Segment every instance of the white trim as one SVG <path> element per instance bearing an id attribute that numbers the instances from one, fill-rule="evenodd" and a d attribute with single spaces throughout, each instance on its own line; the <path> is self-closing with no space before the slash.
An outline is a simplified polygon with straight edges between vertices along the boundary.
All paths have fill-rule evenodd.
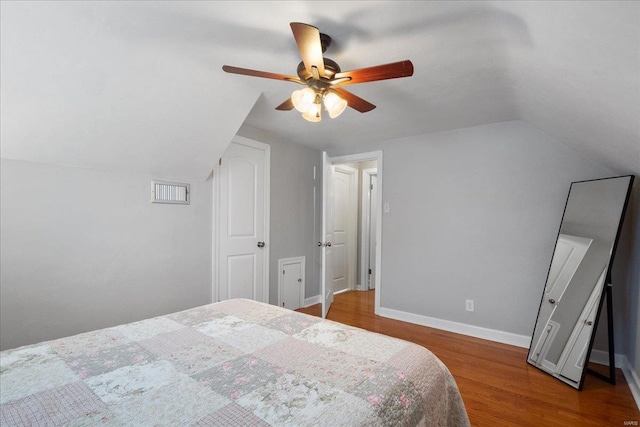
<path id="1" fill-rule="evenodd" d="M 381 316 L 447 331 L 497 342 L 524 348 L 530 348 L 531 337 L 512 333 L 475 326 L 452 321 L 444 320 L 387 308 L 381 308 L 377 314 Z"/>
<path id="2" fill-rule="evenodd" d="M 270 147 L 271 145 L 237 135 L 230 142 L 262 150 L 265 154 L 264 199 L 264 241 L 266 244 L 263 249 L 264 253 L 264 258 L 263 273 L 264 277 L 263 290 L 263 302 L 268 303 L 270 295 L 269 282 L 270 246 Z M 217 238 L 219 234 L 219 202 L 220 186 L 219 173 L 219 165 L 217 160 L 214 167 L 213 180 L 213 207 L 212 242 L 212 302 L 220 301 L 219 286 L 219 242 Z"/>
<path id="3" fill-rule="evenodd" d="M 313 305 L 320 304 L 322 301 L 321 295 L 318 295 L 304 299 L 304 307 L 308 307 Z"/>
<path id="4" fill-rule="evenodd" d="M 382 156 L 382 151 L 371 151 L 373 152 L 360 153 L 331 157 L 330 160 L 332 164 L 345 163 L 355 163 L 363 161 L 376 160 Z M 380 168 L 379 164 L 377 168 Z"/>
<path id="5" fill-rule="evenodd" d="M 633 397 L 639 410 L 640 410 L 640 378 L 638 374 L 631 365 L 627 358 L 623 356 L 623 361 L 620 365 Z"/>
<path id="6" fill-rule="evenodd" d="M 383 240 L 382 235 L 382 217 L 383 195 L 383 151 L 375 151 L 370 152 L 333 157 L 329 159 L 332 164 L 339 163 L 348 163 L 375 160 L 378 171 L 377 175 L 378 191 L 378 211 L 376 225 L 376 231 L 378 238 L 378 244 L 376 248 L 376 265 L 375 286 L 376 290 L 375 295 L 374 314 L 379 315 L 380 309 L 380 296 L 382 292 L 381 280 L 382 276 L 381 272 L 382 260 L 381 261 Z M 324 181 L 323 186 L 324 189 Z"/>
<path id="7" fill-rule="evenodd" d="M 283 275 L 281 272 L 284 268 L 285 265 L 294 264 L 300 264 L 302 284 L 301 286 L 301 290 L 299 294 L 299 306 L 300 308 L 304 306 L 305 298 L 305 291 L 306 283 L 305 276 L 306 278 L 305 270 L 306 256 L 301 256 L 299 257 L 295 257 L 280 259 L 278 261 L 278 289 L 277 304 L 279 307 L 283 303 L 282 298 Z"/>
<path id="8" fill-rule="evenodd" d="M 219 241 L 217 237 L 219 234 L 219 202 L 220 192 L 219 165 L 217 160 L 212 172 L 212 244 L 211 285 L 211 302 L 219 302 L 219 263 Z"/>
<path id="9" fill-rule="evenodd" d="M 368 290 L 368 271 L 367 267 L 369 264 L 369 233 L 370 207 L 369 198 L 370 190 L 369 186 L 372 175 L 377 175 L 377 168 L 368 168 L 362 170 L 360 181 L 361 195 L 361 209 L 360 246 L 361 250 L 360 259 L 361 270 L 360 273 L 360 282 L 357 286 L 357 289 L 364 291 Z M 366 184 L 368 188 L 364 188 Z"/>
<path id="10" fill-rule="evenodd" d="M 630 363 L 625 355 L 615 353 L 615 361 L 616 367 L 621 369 L 623 373 L 636 404 L 640 411 L 640 378 L 638 374 Z M 590 358 L 590 362 L 596 363 L 605 366 L 609 366 L 609 355 L 607 351 L 597 350 L 592 350 Z"/>

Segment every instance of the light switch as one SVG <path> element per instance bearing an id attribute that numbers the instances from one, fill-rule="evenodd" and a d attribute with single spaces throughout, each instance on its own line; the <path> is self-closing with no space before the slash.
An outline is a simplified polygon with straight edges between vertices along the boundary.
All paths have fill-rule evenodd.
<path id="1" fill-rule="evenodd" d="M 389 213 L 390 211 L 390 204 L 388 203 L 384 203 L 384 213 Z"/>

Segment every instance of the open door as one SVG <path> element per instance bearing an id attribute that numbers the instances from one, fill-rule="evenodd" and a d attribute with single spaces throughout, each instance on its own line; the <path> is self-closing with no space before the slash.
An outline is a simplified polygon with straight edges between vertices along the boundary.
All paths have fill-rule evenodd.
<path id="1" fill-rule="evenodd" d="M 593 239 L 559 233 L 557 242 L 551 264 L 543 301 L 540 308 L 538 322 L 545 322 L 544 330 L 533 337 L 532 342 L 536 343 L 535 350 L 530 358 L 554 373 L 558 370 L 558 362 L 562 349 L 558 348 L 559 344 L 553 344 L 561 327 L 574 327 L 570 325 L 565 325 L 562 317 L 554 315 L 558 307 L 566 304 L 562 301 L 566 290 L 571 284 L 574 276 L 592 243 Z"/>
<path id="2" fill-rule="evenodd" d="M 333 275 L 331 247 L 333 224 L 332 225 L 331 192 L 331 184 L 333 180 L 333 167 L 330 162 L 327 153 L 323 151 L 323 197 L 322 232 L 321 237 L 323 241 L 318 243 L 322 249 L 321 283 L 322 291 L 322 318 L 326 318 L 328 312 L 333 301 Z"/>

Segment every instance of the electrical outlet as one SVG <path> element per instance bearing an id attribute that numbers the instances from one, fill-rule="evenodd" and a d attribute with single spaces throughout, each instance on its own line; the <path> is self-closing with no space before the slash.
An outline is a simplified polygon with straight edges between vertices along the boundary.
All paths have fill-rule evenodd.
<path id="1" fill-rule="evenodd" d="M 466 302 L 466 311 L 473 312 L 474 312 L 474 301 L 469 299 L 467 299 Z"/>

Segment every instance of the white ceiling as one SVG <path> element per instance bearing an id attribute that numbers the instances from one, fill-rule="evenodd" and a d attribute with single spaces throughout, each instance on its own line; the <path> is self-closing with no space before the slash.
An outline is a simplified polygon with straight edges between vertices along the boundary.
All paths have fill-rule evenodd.
<path id="1" fill-rule="evenodd" d="M 337 145 L 389 139 L 509 120 L 525 120 L 570 147 L 620 173 L 640 173 L 640 2 L 517 2 L 378 2 L 203 2 L 1 2 L 1 157 L 75 166 L 102 168 L 193 180 L 206 180 L 215 161 L 242 123 L 270 135 L 327 150 Z M 295 21 L 313 24 L 335 41 L 325 54 L 347 70 L 411 59 L 416 70 L 413 77 L 348 86 L 349 90 L 378 106 L 364 115 L 348 108 L 342 116 L 315 124 L 304 121 L 298 113 L 273 110 L 299 87 L 291 83 L 223 73 L 223 64 L 293 75 L 300 58 L 288 23 Z"/>

